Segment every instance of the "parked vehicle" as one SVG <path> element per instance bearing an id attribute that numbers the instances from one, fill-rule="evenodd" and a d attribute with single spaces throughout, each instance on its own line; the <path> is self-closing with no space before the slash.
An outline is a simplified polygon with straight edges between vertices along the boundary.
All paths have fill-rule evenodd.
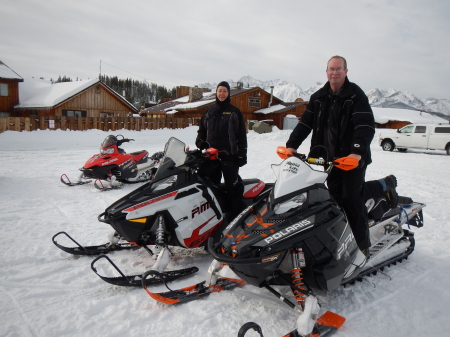
<path id="1" fill-rule="evenodd" d="M 396 147 L 399 152 L 405 152 L 409 148 L 413 148 L 431 150 L 445 150 L 448 155 L 450 155 L 450 123 L 441 123 L 437 124 L 411 124 L 396 130 L 384 130 L 380 133 L 379 142 L 384 151 L 393 151 Z"/>
<path id="2" fill-rule="evenodd" d="M 126 142 L 134 141 L 135 140 L 126 138 L 121 135 L 108 135 L 102 143 L 100 147 L 100 153 L 94 155 L 89 159 L 80 170 L 81 172 L 77 181 L 71 181 L 66 174 L 61 175 L 60 181 L 67 186 L 76 186 L 88 183 L 95 179 L 94 186 L 101 190 L 107 190 L 121 188 L 124 183 L 131 183 L 144 182 L 152 179 L 155 174 L 161 158 L 163 157 L 164 153 L 160 151 L 155 153 L 150 157 L 146 150 L 130 153 L 126 153 L 120 146 Z"/>
<path id="3" fill-rule="evenodd" d="M 210 148 L 204 151 L 186 149 L 186 144 L 173 137 L 167 142 L 160 165 L 152 180 L 116 201 L 97 217 L 99 221 L 110 225 L 114 230 L 108 243 L 96 246 L 82 246 L 65 232 L 59 232 L 53 236 L 53 243 L 65 252 L 76 255 L 101 255 L 90 263 L 92 270 L 104 281 L 115 285 L 126 286 L 141 286 L 141 275 L 125 275 L 105 254 L 115 251 L 142 247 L 157 260 L 151 269 L 158 271 L 160 276 L 152 279 L 150 283 L 164 282 L 189 275 L 198 270 L 197 266 L 174 271 L 164 271 L 173 253 L 168 246 L 174 246 L 191 249 L 206 246 L 208 238 L 221 234 L 223 227 L 232 219 L 227 219 L 230 206 L 228 202 L 224 184 L 215 185 L 205 176 L 198 173 L 198 169 L 204 161 L 216 159 L 218 155 L 217 149 Z M 249 206 L 269 194 L 273 184 L 264 182 L 256 178 L 243 180 L 244 188 L 243 200 Z M 103 263 L 105 259 L 114 267 L 121 276 L 117 277 L 102 276 L 97 272 L 96 263 L 101 259 Z M 69 247 L 59 244 L 56 240 L 59 236 L 69 238 L 77 246 Z M 151 250 L 148 245 L 155 245 Z"/>

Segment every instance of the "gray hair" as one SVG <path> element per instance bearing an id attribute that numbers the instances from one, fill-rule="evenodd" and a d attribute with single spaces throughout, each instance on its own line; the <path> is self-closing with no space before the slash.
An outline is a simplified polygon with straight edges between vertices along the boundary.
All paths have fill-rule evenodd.
<path id="1" fill-rule="evenodd" d="M 347 62 L 345 58 L 341 56 L 337 55 L 334 56 L 333 56 L 328 60 L 327 64 L 327 69 L 328 67 L 328 65 L 329 61 L 335 58 L 339 58 L 343 60 L 344 62 L 344 69 L 347 69 Z"/>

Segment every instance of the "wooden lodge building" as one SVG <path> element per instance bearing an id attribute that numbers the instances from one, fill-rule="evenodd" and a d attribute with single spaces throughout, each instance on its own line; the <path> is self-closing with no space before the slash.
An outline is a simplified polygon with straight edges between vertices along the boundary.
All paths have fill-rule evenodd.
<path id="1" fill-rule="evenodd" d="M 247 121 L 267 121 L 269 124 L 277 126 L 279 129 L 283 129 L 283 119 L 289 114 L 300 118 L 308 104 L 300 99 L 295 102 L 286 103 L 259 87 L 243 88 L 238 86 L 232 88 L 230 94 L 231 104 L 239 108 Z M 150 117 L 202 117 L 205 111 L 210 107 L 215 104 L 215 92 L 206 91 L 207 89 L 195 87 L 177 87 L 177 98 L 145 109 L 140 113 Z"/>
<path id="2" fill-rule="evenodd" d="M 9 117 L 14 111 L 13 107 L 19 103 L 19 83 L 24 81 L 23 78 L 1 61 L 0 62 L 0 117 Z"/>
<path id="3" fill-rule="evenodd" d="M 20 103 L 14 106 L 13 116 L 19 117 L 40 116 L 57 116 L 80 117 L 125 117 L 138 112 L 138 110 L 122 96 L 97 79 L 70 82 L 52 83 L 48 81 L 31 79 L 28 79 L 19 86 L 20 96 Z"/>

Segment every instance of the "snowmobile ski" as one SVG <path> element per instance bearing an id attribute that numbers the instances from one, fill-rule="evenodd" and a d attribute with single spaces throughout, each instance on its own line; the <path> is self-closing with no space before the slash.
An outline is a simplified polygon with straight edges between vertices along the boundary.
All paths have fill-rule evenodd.
<path id="1" fill-rule="evenodd" d="M 312 333 L 307 337 L 324 337 L 329 336 L 335 332 L 345 323 L 346 319 L 339 315 L 329 311 L 327 311 L 321 316 L 317 319 Z M 244 337 L 247 331 L 252 329 L 257 332 L 258 332 L 261 337 L 264 337 L 262 331 L 261 327 L 256 323 L 252 322 L 248 322 L 242 325 L 238 333 L 237 337 Z M 298 333 L 297 329 L 283 336 L 284 337 L 305 337 Z"/>
<path id="2" fill-rule="evenodd" d="M 197 267 L 193 267 L 170 271 L 155 274 L 150 278 L 143 277 L 149 273 L 149 272 L 142 274 L 130 275 L 126 275 L 113 263 L 111 259 L 105 255 L 101 255 L 92 261 L 91 265 L 91 269 L 104 281 L 113 285 L 122 286 L 139 287 L 163 283 L 175 280 L 179 278 L 191 275 L 198 271 Z M 108 260 L 108 261 L 118 272 L 122 276 L 116 277 L 108 277 L 100 275 L 94 265 L 99 260 L 104 258 Z"/>
<path id="3" fill-rule="evenodd" d="M 105 185 L 102 181 L 101 179 L 96 179 L 94 183 L 94 187 L 99 190 L 102 191 L 106 191 L 120 189 L 124 187 L 124 184 L 122 183 L 115 185 L 110 183 L 110 184 Z"/>
<path id="4" fill-rule="evenodd" d="M 73 239 L 70 235 L 63 231 L 55 234 L 52 238 L 53 243 L 59 248 L 64 251 L 71 254 L 76 255 L 95 255 L 106 254 L 113 251 L 136 249 L 138 249 L 141 247 L 128 243 L 119 243 L 112 245 L 109 243 L 93 246 L 83 246 Z M 56 241 L 56 237 L 63 234 L 75 243 L 78 247 L 69 247 L 63 246 Z"/>
<path id="5" fill-rule="evenodd" d="M 149 290 L 147 286 L 147 278 L 150 277 L 164 278 L 159 272 L 151 270 L 143 274 L 142 281 L 143 287 L 149 295 L 151 297 L 157 301 L 167 304 L 180 304 L 196 300 L 209 295 L 215 292 L 219 292 L 223 290 L 231 290 L 238 286 L 239 288 L 245 284 L 244 280 L 222 277 L 217 279 L 215 284 L 209 286 L 205 286 L 205 281 L 203 281 L 194 285 L 176 290 L 172 290 L 166 285 L 169 290 L 168 292 L 158 293 L 154 293 Z"/>
<path id="6" fill-rule="evenodd" d="M 60 180 L 64 185 L 69 186 L 77 186 L 87 184 L 91 182 L 93 180 L 80 180 L 77 182 L 72 182 L 68 177 L 66 174 L 62 174 L 60 178 Z"/>

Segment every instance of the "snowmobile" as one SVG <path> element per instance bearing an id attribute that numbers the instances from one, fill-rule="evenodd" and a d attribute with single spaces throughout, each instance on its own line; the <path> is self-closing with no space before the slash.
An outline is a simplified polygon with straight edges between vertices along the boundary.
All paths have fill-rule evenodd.
<path id="1" fill-rule="evenodd" d="M 379 219 L 370 221 L 370 234 L 371 246 L 366 256 L 359 249 L 344 212 L 332 198 L 325 183 L 331 169 L 354 169 L 357 165 L 355 158 L 347 157 L 328 162 L 321 158 L 310 158 L 304 155 L 290 153 L 285 147 L 278 147 L 277 152 L 283 160 L 279 165 L 272 165 L 277 180 L 270 192 L 248 207 L 224 229 L 221 239 L 216 242 L 208 239 L 208 249 L 214 260 L 208 270 L 206 280 L 193 286 L 161 293 L 152 293 L 145 284 L 145 289 L 150 296 L 158 301 L 169 304 L 183 303 L 201 298 L 215 292 L 248 284 L 265 288 L 295 310 L 301 313 L 295 330 L 285 336 L 324 336 L 338 329 L 346 319 L 329 311 L 317 319 L 320 307 L 314 289 L 330 291 L 381 271 L 385 267 L 408 258 L 415 246 L 414 234 L 409 227 L 423 227 L 422 203 L 414 202 L 408 197 L 399 197 L 399 206 L 384 213 Z M 287 299 L 274 289 L 272 285 L 284 285 L 292 289 L 294 301 Z M 239 336 L 244 336 L 247 330 L 253 329 L 263 335 L 257 323 L 250 322 L 241 328 Z M 239 278 L 220 277 L 224 265 L 228 266 Z M 373 208 L 380 204 L 377 200 L 367 200 L 369 215 L 378 213 Z M 157 271 L 148 271 L 142 278 L 143 283 L 147 278 L 157 276 Z M 316 165 L 325 166 L 325 170 L 315 170 Z"/>
<path id="2" fill-rule="evenodd" d="M 119 147 L 123 143 L 135 140 L 126 138 L 121 135 L 108 135 L 102 143 L 100 147 L 100 153 L 92 156 L 84 165 L 80 170 L 81 172 L 76 182 L 72 182 L 66 174 L 61 175 L 60 179 L 62 183 L 68 186 L 75 186 L 89 183 L 95 178 L 94 185 L 97 189 L 104 190 L 115 189 L 123 187 L 123 183 L 134 183 L 148 181 L 153 177 L 157 169 L 159 161 L 163 157 L 163 152 L 156 152 L 150 158 L 148 152 L 144 150 L 131 153 L 127 153 Z"/>
<path id="3" fill-rule="evenodd" d="M 91 263 L 92 270 L 105 281 L 112 284 L 126 286 L 142 286 L 140 275 L 126 276 L 105 254 L 111 251 L 136 247 L 142 247 L 157 260 L 152 268 L 160 273 L 152 282 L 166 281 L 171 272 L 163 272 L 173 254 L 168 246 L 187 248 L 206 247 L 207 239 L 215 235 L 219 235 L 227 222 L 226 217 L 230 210 L 224 185 L 216 186 L 207 177 L 199 174 L 198 169 L 204 161 L 217 159 L 218 151 L 212 148 L 203 151 L 186 149 L 185 144 L 172 136 L 166 145 L 164 155 L 153 179 L 115 202 L 97 217 L 99 221 L 110 225 L 114 230 L 109 243 L 98 246 L 83 247 L 65 232 L 56 233 L 52 241 L 61 249 L 71 254 L 88 255 L 102 254 Z M 273 184 L 267 184 L 258 179 L 243 179 L 245 205 L 252 204 L 267 195 Z M 106 259 L 121 276 L 117 277 L 110 277 L 99 275 L 95 263 L 101 259 Z M 66 247 L 57 243 L 55 239 L 63 233 L 75 243 L 77 247 Z M 180 272 L 176 275 L 186 275 L 199 270 L 195 267 Z M 126 243 L 118 242 L 125 239 Z M 147 246 L 154 245 L 152 249 Z"/>

